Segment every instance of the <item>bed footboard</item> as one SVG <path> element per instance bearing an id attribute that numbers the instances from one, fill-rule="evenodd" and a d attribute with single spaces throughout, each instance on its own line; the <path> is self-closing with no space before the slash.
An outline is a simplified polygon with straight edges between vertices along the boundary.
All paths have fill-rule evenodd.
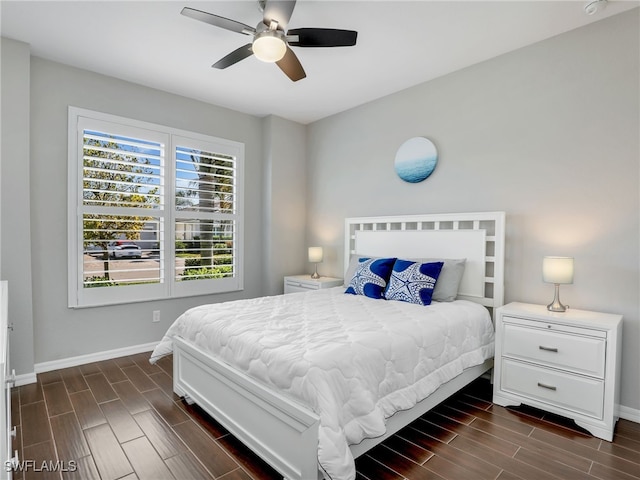
<path id="1" fill-rule="evenodd" d="M 417 419 L 429 411 L 476 379 L 481 376 L 493 367 L 494 359 L 490 358 L 481 364 L 467 369 L 460 374 L 441 386 L 429 396 L 419 402 L 411 409 L 397 412 L 386 420 L 386 432 L 381 436 L 374 438 L 368 438 L 357 444 L 349 446 L 355 459 Z"/>
<path id="2" fill-rule="evenodd" d="M 319 418 L 314 412 L 272 391 L 207 354 L 197 347 L 178 337 L 174 339 L 174 393 L 194 401 L 255 453 L 288 479 L 314 479 L 318 477 L 317 457 Z"/>

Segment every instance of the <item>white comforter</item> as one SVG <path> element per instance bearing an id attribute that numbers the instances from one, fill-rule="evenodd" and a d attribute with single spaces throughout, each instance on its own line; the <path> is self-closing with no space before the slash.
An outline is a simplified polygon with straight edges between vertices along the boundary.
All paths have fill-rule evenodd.
<path id="1" fill-rule="evenodd" d="M 177 319 L 152 354 L 152 362 L 172 351 L 172 337 L 178 335 L 194 343 L 267 385 L 273 386 L 315 411 L 320 417 L 318 460 L 323 470 L 333 479 L 355 479 L 354 461 L 348 446 L 368 437 L 375 437 L 385 433 L 385 419 L 397 411 L 410 408 L 468 367 L 476 365 L 493 356 L 494 331 L 487 309 L 471 302 L 434 303 L 427 307 L 396 301 L 375 300 L 362 296 L 344 294 L 343 287 L 309 292 L 228 302 L 191 308 Z"/>

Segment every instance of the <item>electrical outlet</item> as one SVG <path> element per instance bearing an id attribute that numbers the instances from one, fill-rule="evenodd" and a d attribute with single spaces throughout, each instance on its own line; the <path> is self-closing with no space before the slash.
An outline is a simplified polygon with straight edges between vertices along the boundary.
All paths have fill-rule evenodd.
<path id="1" fill-rule="evenodd" d="M 154 312 L 153 310 L 152 321 L 153 323 L 157 323 L 160 322 L 160 312 L 159 310 L 155 310 Z"/>

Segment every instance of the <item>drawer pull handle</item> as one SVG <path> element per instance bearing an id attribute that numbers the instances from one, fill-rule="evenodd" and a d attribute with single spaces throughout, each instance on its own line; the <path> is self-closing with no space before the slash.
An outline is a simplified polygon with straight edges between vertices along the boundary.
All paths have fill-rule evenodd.
<path id="1" fill-rule="evenodd" d="M 558 390 L 557 389 L 557 387 L 553 386 L 538 382 L 537 384 L 539 387 L 554 391 Z"/>
<path id="2" fill-rule="evenodd" d="M 557 353 L 558 352 L 558 348 L 552 347 L 548 347 L 540 345 L 539 348 L 540 350 Z"/>

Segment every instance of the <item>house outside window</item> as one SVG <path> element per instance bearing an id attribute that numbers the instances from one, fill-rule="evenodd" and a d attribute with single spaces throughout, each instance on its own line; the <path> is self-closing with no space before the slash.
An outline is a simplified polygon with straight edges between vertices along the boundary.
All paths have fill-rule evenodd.
<path id="1" fill-rule="evenodd" d="M 243 216 L 242 205 L 243 189 L 244 145 L 240 143 L 101 113 L 69 107 L 69 307 L 94 306 L 242 290 Z"/>

